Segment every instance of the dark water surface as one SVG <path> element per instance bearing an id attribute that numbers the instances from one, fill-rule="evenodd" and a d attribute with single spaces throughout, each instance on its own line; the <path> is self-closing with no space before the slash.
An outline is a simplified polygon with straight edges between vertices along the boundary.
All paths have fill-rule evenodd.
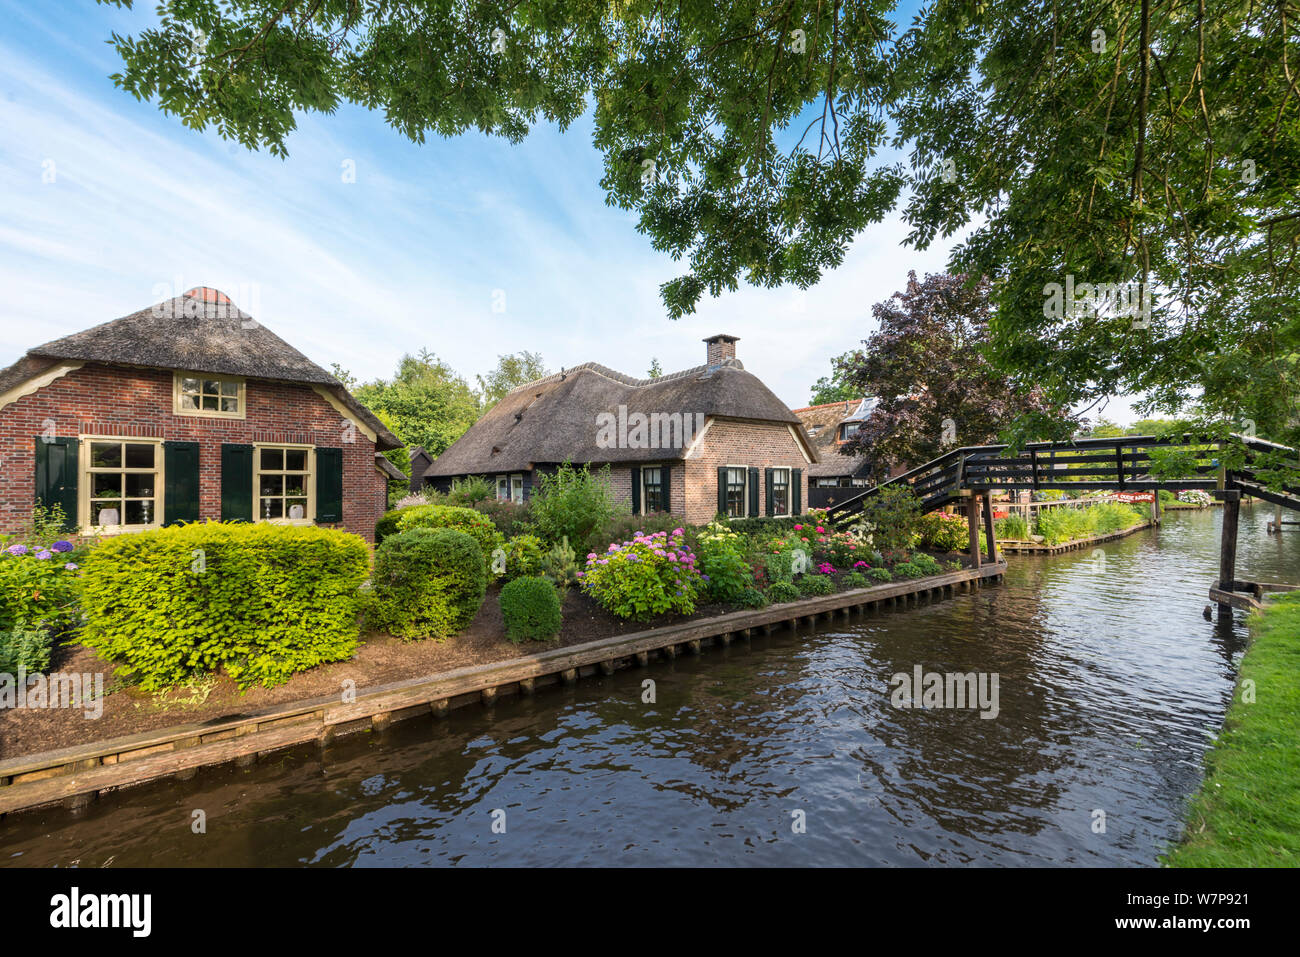
<path id="1" fill-rule="evenodd" d="M 397 724 L 388 733 L 353 735 L 323 752 L 308 746 L 265 758 L 252 767 L 203 770 L 190 782 L 165 781 L 107 796 L 83 812 L 47 809 L 0 821 L 0 863 L 12 865 L 574 865 L 954 865 L 1150 865 L 1179 833 L 1182 804 L 1197 785 L 1208 738 L 1221 724 L 1245 637 L 1244 617 L 1223 625 L 1201 617 L 1217 567 L 1219 510 L 1169 514 L 1163 528 L 1104 545 L 1104 562 L 1090 550 L 1049 558 L 1013 557 L 1004 585 L 915 609 L 762 638 L 520 699 Z M 990 721 L 973 710 L 894 708 L 888 679 L 917 665 L 928 671 L 998 673 L 1000 714 Z M 1300 581 L 1300 531 L 1267 537 L 1268 507 L 1244 508 L 1237 575 L 1258 580 Z M 646 678 L 656 681 L 656 704 L 641 703 Z M 191 829 L 195 809 L 206 814 L 206 834 Z M 493 832 L 494 812 L 504 811 L 505 833 Z M 1105 813 L 1105 834 L 1093 831 L 1097 810 Z"/>

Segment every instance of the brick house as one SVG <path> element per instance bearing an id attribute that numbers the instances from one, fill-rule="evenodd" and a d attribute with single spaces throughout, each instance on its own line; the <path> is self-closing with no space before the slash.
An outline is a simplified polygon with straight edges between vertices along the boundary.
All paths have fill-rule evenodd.
<path id="1" fill-rule="evenodd" d="M 804 471 L 818 460 L 797 416 L 735 358 L 737 337 L 720 335 L 707 339 L 706 364 L 653 379 L 635 379 L 596 363 L 587 363 L 514 389 L 423 471 L 423 483 L 444 490 L 466 476 L 483 475 L 496 482 L 497 498 L 525 502 L 538 477 L 565 463 L 610 466 L 616 496 L 629 504 L 635 514 L 668 512 L 691 524 L 707 523 L 717 512 L 732 516 L 799 515 L 805 510 Z"/>
<path id="2" fill-rule="evenodd" d="M 863 397 L 801 408 L 793 410 L 803 424 L 818 455 L 818 462 L 809 468 L 808 507 L 828 507 L 860 493 L 866 488 L 906 471 L 908 466 L 898 466 L 878 478 L 866 455 L 844 455 L 841 450 L 871 414 L 878 402 L 874 397 Z"/>
<path id="3" fill-rule="evenodd" d="M 401 446 L 396 437 L 333 377 L 241 310 L 219 291 L 202 287 L 130 315 L 36 347 L 0 373 L 0 534 L 21 529 L 37 503 L 62 506 L 70 528 L 88 536 L 120 533 L 197 520 L 244 520 L 340 527 L 372 541 L 375 523 L 385 510 L 388 478 L 397 471 L 381 452 Z"/>

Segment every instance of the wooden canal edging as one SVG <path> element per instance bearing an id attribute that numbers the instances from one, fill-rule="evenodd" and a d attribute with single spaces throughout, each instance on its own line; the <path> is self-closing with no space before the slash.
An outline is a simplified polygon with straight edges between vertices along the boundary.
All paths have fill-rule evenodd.
<path id="1" fill-rule="evenodd" d="M 682 652 L 699 654 L 705 643 L 729 644 L 734 638 L 850 613 L 855 609 L 898 608 L 926 597 L 946 597 L 1001 580 L 1006 570 L 1005 560 L 925 578 L 901 581 L 663 627 L 359 690 L 347 701 L 340 695 L 311 699 L 205 723 L 185 725 L 0 761 L 0 815 L 58 803 L 79 807 L 93 800 L 97 794 L 170 776 L 190 777 L 197 768 L 233 762 L 251 763 L 261 754 L 313 742 L 327 743 L 336 736 L 372 728 L 380 730 L 395 721 L 425 715 L 445 716 L 451 709 L 478 702 L 489 705 L 505 694 L 531 694 L 540 686 L 572 683 L 581 677 L 647 664 L 654 653 L 673 658 Z"/>
<path id="2" fill-rule="evenodd" d="M 1211 600 L 1222 605 L 1227 605 L 1245 611 L 1257 611 L 1263 608 L 1265 595 L 1272 593 L 1282 593 L 1300 590 L 1300 585 L 1273 583 L 1263 583 L 1239 580 L 1234 580 L 1232 590 L 1225 590 L 1218 586 L 1212 587 L 1209 593 Z"/>
<path id="3" fill-rule="evenodd" d="M 1096 536 L 1053 545 L 1003 540 L 998 541 L 999 550 L 1006 553 L 1052 555 L 1085 548 L 1097 544 L 1118 539 L 1155 526 L 1155 522 L 1150 519 L 1126 529 L 1100 536 Z"/>

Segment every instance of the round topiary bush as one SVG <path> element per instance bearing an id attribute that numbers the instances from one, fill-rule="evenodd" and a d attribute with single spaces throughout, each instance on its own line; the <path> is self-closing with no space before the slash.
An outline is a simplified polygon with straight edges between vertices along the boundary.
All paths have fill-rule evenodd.
<path id="1" fill-rule="evenodd" d="M 768 591 L 768 596 L 773 603 L 784 603 L 797 600 L 801 597 L 798 589 L 793 583 L 787 582 L 777 582 L 770 587 Z"/>
<path id="2" fill-rule="evenodd" d="M 547 641 L 558 635 L 562 623 L 561 604 L 556 588 L 548 581 L 539 577 L 521 577 L 510 581 L 500 591 L 499 602 L 506 629 L 506 638 L 517 644 L 525 640 Z"/>
<path id="3" fill-rule="evenodd" d="M 403 510 L 397 519 L 397 530 L 403 532 L 414 528 L 431 529 L 455 529 L 471 536 L 477 543 L 483 557 L 485 569 L 489 571 L 489 578 L 494 577 L 489 568 L 495 549 L 503 542 L 493 523 L 487 516 L 472 508 L 447 505 L 416 506 Z"/>
<path id="4" fill-rule="evenodd" d="M 482 603 L 486 590 L 486 567 L 481 549 L 475 539 L 463 532 L 452 529 L 412 528 L 389 537 L 376 549 L 372 586 L 367 609 L 367 620 L 370 627 L 403 639 L 444 638 L 457 634 L 471 623 Z"/>

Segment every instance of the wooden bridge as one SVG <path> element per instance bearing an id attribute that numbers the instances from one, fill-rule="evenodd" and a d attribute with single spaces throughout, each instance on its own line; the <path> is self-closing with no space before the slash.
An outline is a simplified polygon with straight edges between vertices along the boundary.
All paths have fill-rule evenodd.
<path id="1" fill-rule="evenodd" d="M 1229 607 L 1257 608 L 1260 595 L 1271 586 L 1236 579 L 1235 557 L 1240 501 L 1243 493 L 1300 512 L 1300 463 L 1294 449 L 1249 436 L 1233 435 L 1221 443 L 1186 437 L 1127 436 L 1030 443 L 1013 452 L 1007 445 L 961 447 L 868 489 L 827 509 L 829 522 L 842 527 L 857 521 L 865 505 L 887 487 L 909 487 L 926 513 L 960 501 L 966 505 L 972 557 L 980 564 L 979 517 L 983 513 L 988 561 L 998 560 L 991 504 L 992 490 L 1099 490 L 1155 492 L 1154 514 L 1158 518 L 1159 490 L 1206 489 L 1224 503 L 1219 583 L 1210 592 L 1223 614 Z M 1175 467 L 1178 478 L 1157 478 L 1151 473 L 1164 463 Z M 1229 470 L 1223 461 L 1229 457 L 1239 465 Z M 1283 458 L 1282 483 L 1278 484 L 1279 458 Z"/>

